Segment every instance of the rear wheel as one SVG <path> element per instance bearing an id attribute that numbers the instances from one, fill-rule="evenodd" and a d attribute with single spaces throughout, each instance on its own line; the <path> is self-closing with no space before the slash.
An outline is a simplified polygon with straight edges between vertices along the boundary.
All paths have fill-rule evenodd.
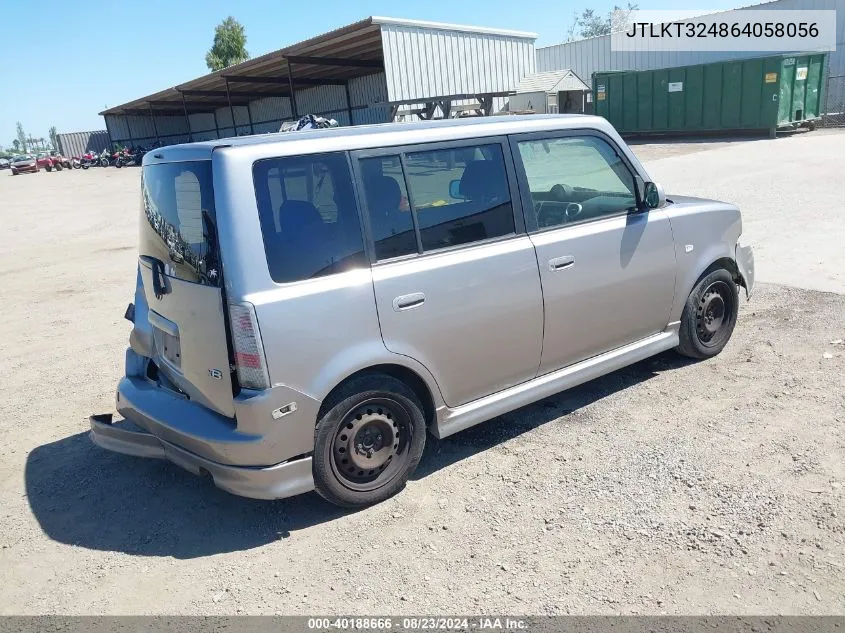
<path id="1" fill-rule="evenodd" d="M 64 166 L 60 163 L 56 163 L 55 165 L 55 169 L 58 171 L 62 171 L 63 167 Z"/>
<path id="2" fill-rule="evenodd" d="M 710 358 L 720 353 L 730 339 L 737 320 L 739 300 L 737 287 L 729 271 L 719 268 L 709 273 L 700 280 L 691 293 L 683 310 L 679 335 L 679 344 L 676 350 L 683 355 L 698 359 Z"/>
<path id="3" fill-rule="evenodd" d="M 52 170 L 52 166 L 48 164 L 45 168 L 46 168 L 47 172 L 51 172 Z"/>
<path id="4" fill-rule="evenodd" d="M 313 474 L 317 492 L 327 500 L 339 506 L 350 507 L 366 506 L 385 500 L 401 490 L 419 463 L 425 443 L 426 426 L 422 406 L 413 391 L 399 380 L 383 374 L 369 374 L 352 380 L 324 403 L 324 412 L 316 427 L 313 460 Z"/>

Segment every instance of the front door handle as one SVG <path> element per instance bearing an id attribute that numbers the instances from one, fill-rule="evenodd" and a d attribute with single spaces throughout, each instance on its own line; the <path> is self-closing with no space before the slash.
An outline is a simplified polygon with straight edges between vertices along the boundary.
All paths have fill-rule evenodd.
<path id="1" fill-rule="evenodd" d="M 574 256 L 566 255 L 549 260 L 548 264 L 551 271 L 557 271 L 569 268 L 574 266 L 575 260 Z"/>
<path id="2" fill-rule="evenodd" d="M 425 295 L 421 291 L 416 293 L 413 293 L 396 297 L 393 301 L 393 309 L 398 312 L 414 308 L 423 304 L 425 300 Z"/>

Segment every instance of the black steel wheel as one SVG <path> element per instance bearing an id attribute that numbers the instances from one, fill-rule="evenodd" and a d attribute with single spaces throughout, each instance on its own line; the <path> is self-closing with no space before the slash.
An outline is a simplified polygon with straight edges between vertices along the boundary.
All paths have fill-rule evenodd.
<path id="1" fill-rule="evenodd" d="M 739 304 L 737 287 L 730 272 L 721 267 L 707 274 L 698 282 L 689 297 L 683 311 L 679 335 L 680 342 L 676 349 L 684 355 L 700 359 L 709 358 L 718 354 L 728 342 L 736 325 Z"/>
<path id="2" fill-rule="evenodd" d="M 333 503 L 347 507 L 365 506 L 387 499 L 402 489 L 419 462 L 425 443 L 425 421 L 422 407 L 416 395 L 407 385 L 389 375 L 369 374 L 354 379 L 342 387 L 323 404 L 323 413 L 316 427 L 313 466 L 315 487 L 319 494 Z"/>

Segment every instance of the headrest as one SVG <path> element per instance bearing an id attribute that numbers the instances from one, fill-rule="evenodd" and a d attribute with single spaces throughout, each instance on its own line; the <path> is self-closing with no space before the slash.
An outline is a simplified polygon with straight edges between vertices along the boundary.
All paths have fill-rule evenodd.
<path id="1" fill-rule="evenodd" d="M 314 205 L 307 201 L 295 200 L 286 200 L 281 205 L 279 211 L 279 224 L 283 233 L 287 230 L 295 230 L 304 228 L 314 225 L 321 225 L 323 222 L 322 217 Z"/>
<path id="2" fill-rule="evenodd" d="M 371 177 L 367 179 L 365 188 L 369 207 L 373 209 L 392 211 L 398 210 L 400 205 L 402 196 L 400 187 L 396 180 L 389 176 L 380 175 Z"/>
<path id="3" fill-rule="evenodd" d="M 499 161 L 491 160 L 477 160 L 468 163 L 461 178 L 459 192 L 469 200 L 485 200 L 498 199 L 502 201 L 508 199 L 506 175 L 502 165 Z"/>

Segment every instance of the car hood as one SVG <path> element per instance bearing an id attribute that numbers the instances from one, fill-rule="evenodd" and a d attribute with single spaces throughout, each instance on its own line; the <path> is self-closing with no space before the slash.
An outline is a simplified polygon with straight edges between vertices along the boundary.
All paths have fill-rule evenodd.
<path id="1" fill-rule="evenodd" d="M 705 204 L 714 204 L 727 206 L 735 208 L 735 205 L 721 201 L 710 199 L 690 196 L 666 194 L 666 199 L 674 204 L 687 206 Z"/>

